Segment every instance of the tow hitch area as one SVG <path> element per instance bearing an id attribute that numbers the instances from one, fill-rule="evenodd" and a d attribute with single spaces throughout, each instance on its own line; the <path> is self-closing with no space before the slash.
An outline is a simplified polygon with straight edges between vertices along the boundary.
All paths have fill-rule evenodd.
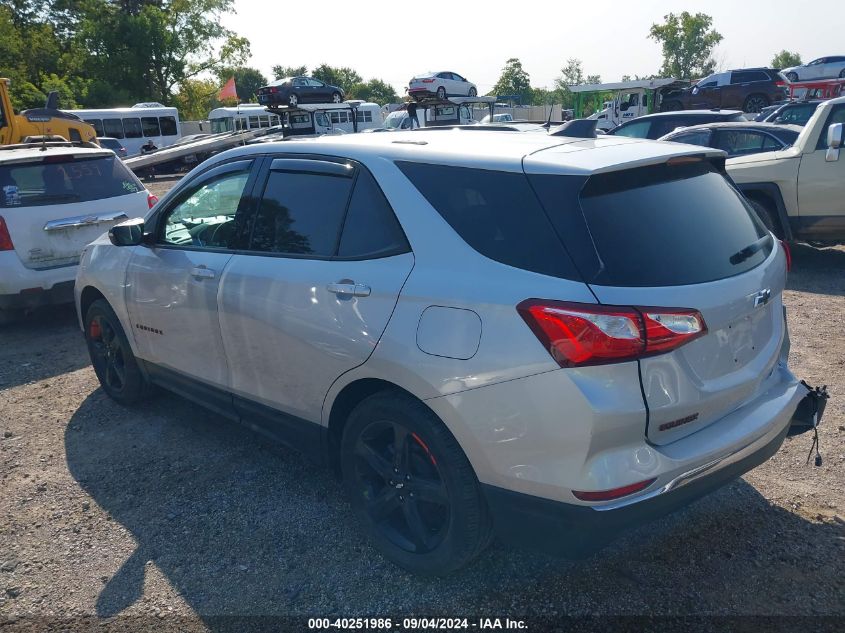
<path id="1" fill-rule="evenodd" d="M 816 466 L 822 466 L 822 460 L 819 450 L 818 428 L 829 397 L 826 386 L 812 388 L 803 380 L 802 384 L 808 389 L 808 393 L 800 402 L 792 418 L 788 436 L 793 436 L 812 430 L 814 435 L 812 445 L 808 454 L 807 462 L 808 464 L 814 450 L 816 454 L 814 462 Z"/>

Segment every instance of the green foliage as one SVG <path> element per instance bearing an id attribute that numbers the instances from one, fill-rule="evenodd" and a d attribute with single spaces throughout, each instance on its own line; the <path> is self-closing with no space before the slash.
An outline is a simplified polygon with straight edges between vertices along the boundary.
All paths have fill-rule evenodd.
<path id="1" fill-rule="evenodd" d="M 308 74 L 306 66 L 292 66 L 276 65 L 272 67 L 272 72 L 275 80 L 291 77 L 306 75 Z"/>
<path id="2" fill-rule="evenodd" d="M 774 56 L 771 62 L 771 66 L 774 68 L 781 69 L 802 65 L 802 61 L 801 54 L 790 52 L 784 49 Z"/>
<path id="3" fill-rule="evenodd" d="M 236 90 L 239 98 L 241 102 L 256 102 L 258 89 L 268 84 L 268 82 L 265 76 L 258 70 L 254 68 L 243 66 L 236 67 L 224 67 L 218 70 L 216 74 L 221 86 L 234 75 Z"/>
<path id="4" fill-rule="evenodd" d="M 342 88 L 345 93 L 349 92 L 352 86 L 363 82 L 362 77 L 353 69 L 346 67 L 333 67 L 326 64 L 322 64 L 311 71 L 311 76 L 328 84 Z"/>
<path id="5" fill-rule="evenodd" d="M 66 109 L 73 109 L 78 108 L 75 98 L 75 93 L 67 79 L 59 77 L 54 73 L 43 75 L 40 83 L 42 91 L 47 94 L 55 90 L 58 94 L 58 98 L 59 108 Z"/>
<path id="6" fill-rule="evenodd" d="M 238 67 L 249 57 L 249 43 L 223 26 L 225 15 L 233 11 L 234 0 L 13 0 L 0 0 L 0 75 L 11 78 L 16 107 L 30 106 L 39 94 L 58 89 L 63 107 L 85 106 L 100 107 L 127 105 L 140 101 L 172 102 L 177 87 L 186 80 L 218 71 L 224 66 Z M 249 95 L 252 84 L 247 81 L 245 93 Z"/>
<path id="7" fill-rule="evenodd" d="M 664 17 L 664 24 L 653 24 L 650 29 L 649 37 L 662 44 L 663 64 L 660 70 L 661 76 L 687 79 L 704 76 L 713 72 L 716 63 L 711 57 L 712 50 L 724 37 L 712 28 L 712 17 L 703 13 L 691 14 L 685 11 L 678 15 L 670 13 Z"/>
<path id="8" fill-rule="evenodd" d="M 10 92 L 13 105 L 17 111 L 33 108 L 44 107 L 46 100 L 46 94 L 40 90 L 34 85 L 27 81 L 23 80 L 13 83 Z"/>
<path id="9" fill-rule="evenodd" d="M 367 82 L 360 82 L 353 84 L 346 92 L 347 99 L 359 99 L 380 104 L 395 103 L 400 100 L 392 86 L 379 79 L 372 79 Z"/>
<path id="10" fill-rule="evenodd" d="M 506 62 L 502 70 L 500 77 L 490 93 L 492 96 L 505 95 L 519 95 L 522 104 L 528 104 L 532 102 L 533 92 L 530 83 L 530 75 L 524 69 L 521 62 L 518 58 L 510 58 Z"/>
<path id="11" fill-rule="evenodd" d="M 216 80 L 204 79 L 189 79 L 181 82 L 179 92 L 175 95 L 173 103 L 178 109 L 182 118 L 186 120 L 203 120 L 207 118 L 210 111 L 220 105 L 217 96 L 221 87 Z"/>

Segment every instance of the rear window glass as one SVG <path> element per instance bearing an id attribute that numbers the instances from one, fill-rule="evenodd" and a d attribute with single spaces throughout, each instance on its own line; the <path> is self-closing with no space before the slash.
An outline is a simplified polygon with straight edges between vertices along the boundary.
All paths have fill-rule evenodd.
<path id="1" fill-rule="evenodd" d="M 29 206 L 38 206 L 54 204 L 68 204 L 108 198 L 143 191 L 143 186 L 115 155 L 87 158 L 61 157 L 63 162 L 7 164 L 0 166 L 0 207 Z"/>
<path id="2" fill-rule="evenodd" d="M 766 230 L 737 192 L 707 160 L 679 165 L 661 165 L 591 176 L 578 194 L 593 253 L 579 247 L 572 250 L 577 264 L 589 283 L 611 286 L 661 286 L 703 283 L 741 274 L 761 264 L 773 250 L 773 240 L 764 241 L 761 248 L 746 258 L 738 253 L 767 236 Z M 563 176 L 531 176 L 539 194 L 558 230 L 572 232 L 572 189 Z"/>
<path id="3" fill-rule="evenodd" d="M 578 275 L 561 242 L 557 236 L 524 174 L 399 161 L 397 165 L 418 190 L 465 242 L 479 253 L 498 262 L 526 270 L 568 279 L 578 279 Z"/>

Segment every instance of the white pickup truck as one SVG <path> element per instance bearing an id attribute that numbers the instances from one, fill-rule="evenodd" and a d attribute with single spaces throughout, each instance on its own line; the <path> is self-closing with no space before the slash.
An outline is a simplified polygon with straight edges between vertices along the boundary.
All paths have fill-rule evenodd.
<path id="1" fill-rule="evenodd" d="M 730 176 L 750 201 L 764 222 L 778 237 L 788 240 L 803 240 L 815 243 L 845 243 L 845 156 L 841 156 L 845 124 L 845 96 L 821 103 L 792 147 L 779 151 L 738 157 L 727 160 L 726 167 Z"/>

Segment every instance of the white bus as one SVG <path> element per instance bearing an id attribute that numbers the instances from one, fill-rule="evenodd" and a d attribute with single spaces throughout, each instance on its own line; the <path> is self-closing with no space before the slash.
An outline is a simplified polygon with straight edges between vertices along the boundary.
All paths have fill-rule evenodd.
<path id="1" fill-rule="evenodd" d="M 150 139 L 157 148 L 167 147 L 181 138 L 181 130 L 177 108 L 163 106 L 158 103 L 140 103 L 128 108 L 92 109 L 69 110 L 68 112 L 77 116 L 93 126 L 98 137 L 111 137 L 120 139 L 129 156 L 139 154 L 143 145 Z"/>
<path id="2" fill-rule="evenodd" d="M 212 134 L 239 131 L 245 131 L 254 129 L 274 127 L 282 124 L 279 116 L 268 113 L 265 107 L 259 104 L 243 104 L 233 107 L 222 107 L 212 110 L 209 114 Z"/>

